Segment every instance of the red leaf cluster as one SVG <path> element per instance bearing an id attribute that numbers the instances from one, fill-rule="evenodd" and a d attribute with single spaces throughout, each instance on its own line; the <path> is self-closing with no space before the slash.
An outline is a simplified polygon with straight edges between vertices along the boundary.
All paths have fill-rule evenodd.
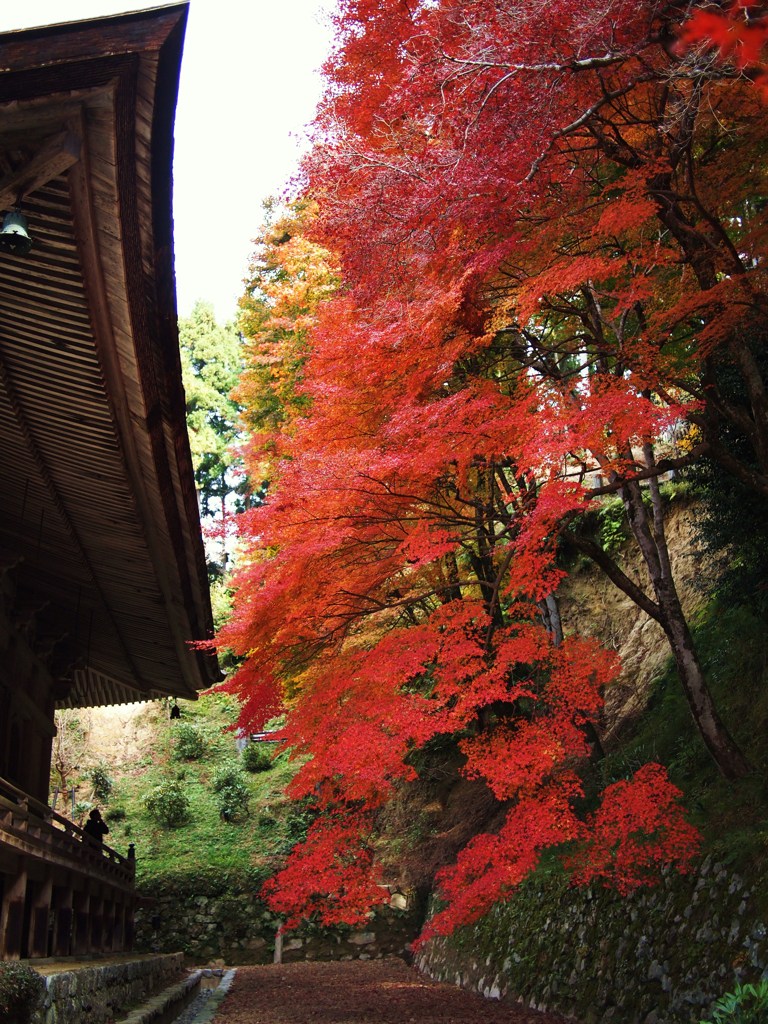
<path id="1" fill-rule="evenodd" d="M 286 916 L 284 930 L 290 930 L 298 926 L 302 918 L 312 919 L 316 914 L 324 925 L 339 925 L 360 926 L 366 922 L 368 909 L 389 899 L 387 888 L 376 883 L 372 849 L 369 842 L 365 819 L 351 818 L 340 812 L 310 824 L 306 841 L 296 849 L 288 866 L 266 883 L 263 892 L 273 910 Z"/>
<path id="2" fill-rule="evenodd" d="M 737 70 L 749 74 L 768 100 L 768 68 L 766 64 L 766 48 L 768 44 L 768 14 L 764 3 L 753 3 L 748 0 L 735 0 L 727 6 L 700 7 L 685 24 L 680 34 L 681 51 L 702 45 L 714 49 L 723 61 L 732 61 Z"/>
<path id="3" fill-rule="evenodd" d="M 604 790 L 600 808 L 586 821 L 587 841 L 569 863 L 575 884 L 586 884 L 597 880 L 624 893 L 658 881 L 661 866 L 674 865 L 681 873 L 687 870 L 700 845 L 700 834 L 685 820 L 681 791 L 670 782 L 664 768 L 656 764 L 647 764 L 637 771 L 632 779 L 615 783 Z"/>

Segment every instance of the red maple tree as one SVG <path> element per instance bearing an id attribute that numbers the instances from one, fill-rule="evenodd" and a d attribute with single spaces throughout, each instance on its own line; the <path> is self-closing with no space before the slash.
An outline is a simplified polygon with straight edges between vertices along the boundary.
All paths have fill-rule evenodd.
<path id="1" fill-rule="evenodd" d="M 304 189 L 318 205 L 312 238 L 338 257 L 342 282 L 333 296 L 313 305 L 301 381 L 302 410 L 270 445 L 282 455 L 267 502 L 240 517 L 245 550 L 236 579 L 235 613 L 219 639 L 246 660 L 228 686 L 244 698 L 243 724 L 256 727 L 280 705 L 290 710 L 282 736 L 301 764 L 291 790 L 326 813 L 269 888 L 273 905 L 293 921 L 303 910 L 326 922 L 349 920 L 380 892 L 373 877 L 376 813 L 415 773 L 412 754 L 438 736 L 460 734 L 467 776 L 482 779 L 509 810 L 506 825 L 470 843 L 440 881 L 449 906 L 431 926 L 443 931 L 478 914 L 534 867 L 544 848 L 566 846 L 576 880 L 606 879 L 623 891 L 648 882 L 660 861 L 688 865 L 698 841 L 662 768 L 651 765 L 608 790 L 593 816 L 579 817 L 580 775 L 616 662 L 590 640 L 563 636 L 557 612 L 558 544 L 565 541 L 587 554 L 665 630 L 696 725 L 723 774 L 734 779 L 750 768 L 717 714 L 682 610 L 666 544 L 658 476 L 707 453 L 754 490 L 768 494 L 768 403 L 759 351 L 766 327 L 764 193 L 765 110 L 753 82 L 700 49 L 679 50 L 681 11 L 648 4 L 554 1 L 543 20 L 540 5 L 492 0 L 444 0 L 410 6 L 401 0 L 345 0 L 339 10 L 337 48 L 325 67 L 330 87 L 318 115 L 316 144 L 305 163 Z M 650 581 L 647 590 L 634 581 L 580 528 L 585 514 L 603 493 L 619 494 Z M 740 377 L 745 399 L 735 404 L 718 384 L 723 366 Z M 682 423 L 693 440 L 683 452 L 671 443 Z M 247 455 L 254 466 L 261 457 L 262 436 Z"/>

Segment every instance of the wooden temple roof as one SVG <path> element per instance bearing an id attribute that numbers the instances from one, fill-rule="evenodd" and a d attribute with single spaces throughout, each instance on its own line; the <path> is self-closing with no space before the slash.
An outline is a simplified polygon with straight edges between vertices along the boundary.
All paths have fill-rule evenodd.
<path id="1" fill-rule="evenodd" d="M 189 641 L 210 637 L 212 626 L 206 569 L 186 424 L 178 339 L 171 214 L 173 123 L 187 7 L 185 3 L 131 14 L 0 34 L 0 212 L 20 205 L 35 244 L 27 255 L 0 252 L 0 566 L 12 566 L 16 617 L 34 616 L 38 643 L 46 638 L 58 663 L 59 707 L 112 704 L 171 695 L 190 697 L 219 677 L 215 657 L 189 649 Z"/>

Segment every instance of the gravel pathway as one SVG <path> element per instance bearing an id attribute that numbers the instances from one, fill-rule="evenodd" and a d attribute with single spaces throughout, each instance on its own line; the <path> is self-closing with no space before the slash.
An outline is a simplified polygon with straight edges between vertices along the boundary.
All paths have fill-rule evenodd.
<path id="1" fill-rule="evenodd" d="M 365 962 L 302 963 L 238 968 L 231 989 L 215 1015 L 215 1024 L 565 1024 L 565 1019 L 555 1014 L 542 1013 L 516 1005 L 504 1004 L 426 978 L 400 960 L 392 958 Z"/>

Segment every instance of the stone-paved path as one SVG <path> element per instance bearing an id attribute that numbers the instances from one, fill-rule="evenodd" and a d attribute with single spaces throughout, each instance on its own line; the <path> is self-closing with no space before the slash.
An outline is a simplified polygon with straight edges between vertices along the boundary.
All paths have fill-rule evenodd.
<path id="1" fill-rule="evenodd" d="M 564 1024 L 564 1018 L 486 999 L 478 995 L 427 979 L 398 959 L 368 961 L 305 963 L 238 968 L 229 992 L 215 1015 L 214 1024 Z"/>

